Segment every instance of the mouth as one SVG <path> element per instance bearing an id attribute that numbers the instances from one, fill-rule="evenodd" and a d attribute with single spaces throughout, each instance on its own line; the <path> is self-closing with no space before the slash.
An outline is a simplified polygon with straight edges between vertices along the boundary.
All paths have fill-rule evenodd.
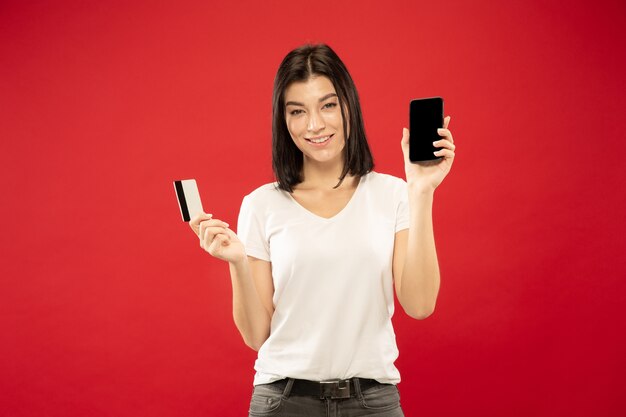
<path id="1" fill-rule="evenodd" d="M 335 134 L 330 134 L 332 135 L 321 136 L 310 138 L 306 138 L 305 136 L 305 140 L 310 143 L 317 146 L 322 145 L 328 142 L 334 135 Z"/>

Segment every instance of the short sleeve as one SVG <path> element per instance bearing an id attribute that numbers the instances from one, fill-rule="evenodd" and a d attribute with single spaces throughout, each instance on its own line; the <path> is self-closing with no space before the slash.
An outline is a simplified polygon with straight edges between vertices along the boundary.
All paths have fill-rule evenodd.
<path id="1" fill-rule="evenodd" d="M 237 235 L 244 245 L 247 255 L 266 261 L 270 261 L 270 256 L 269 245 L 264 228 L 264 224 L 261 220 L 260 212 L 259 208 L 254 205 L 250 196 L 245 196 L 242 202 L 238 219 L 237 231 Z"/>
<path id="2" fill-rule="evenodd" d="M 406 182 L 400 179 L 400 185 L 397 187 L 395 199 L 396 203 L 396 218 L 395 231 L 396 233 L 402 230 L 409 228 L 409 212 L 408 191 Z"/>

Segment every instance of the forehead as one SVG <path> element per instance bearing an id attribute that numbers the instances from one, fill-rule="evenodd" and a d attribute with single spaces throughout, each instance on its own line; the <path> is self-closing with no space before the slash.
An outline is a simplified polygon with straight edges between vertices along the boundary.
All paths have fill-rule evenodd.
<path id="1" fill-rule="evenodd" d="M 315 103 L 319 98 L 332 93 L 336 93 L 335 89 L 330 79 L 324 76 L 314 76 L 305 81 L 293 82 L 285 89 L 285 102 L 289 101 L 293 101 L 305 103 L 310 101 Z"/>

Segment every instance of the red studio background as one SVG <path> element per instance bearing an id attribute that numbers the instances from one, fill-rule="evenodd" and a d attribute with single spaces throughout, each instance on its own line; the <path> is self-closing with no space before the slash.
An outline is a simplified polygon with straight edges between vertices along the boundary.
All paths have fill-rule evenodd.
<path id="1" fill-rule="evenodd" d="M 0 5 L 0 180 L 3 194 L 0 217 L 0 416 L 246 416 L 251 391 L 255 353 L 244 345 L 232 321 L 228 267 L 202 251 L 188 226 L 181 221 L 171 181 L 196 177 L 206 210 L 234 225 L 243 195 L 272 179 L 270 151 L 272 81 L 279 62 L 290 49 L 306 42 L 328 42 L 345 61 L 359 89 L 368 135 L 379 171 L 403 176 L 400 140 L 411 98 L 442 95 L 458 149 L 454 169 L 435 194 L 434 221 L 443 284 L 435 313 L 425 321 L 411 320 L 398 308 L 394 319 L 400 351 L 402 405 L 407 416 L 626 416 L 625 219 L 625 76 L 626 6 L 623 1 L 568 2 L 548 1 L 229 2 L 205 1 L 3 1 Z"/>

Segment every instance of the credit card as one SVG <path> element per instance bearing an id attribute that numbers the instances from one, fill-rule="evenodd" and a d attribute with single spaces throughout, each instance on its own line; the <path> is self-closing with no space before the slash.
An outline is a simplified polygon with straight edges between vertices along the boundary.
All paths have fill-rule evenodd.
<path id="1" fill-rule="evenodd" d="M 174 185 L 183 221 L 188 222 L 197 215 L 203 212 L 202 205 L 196 181 L 195 179 L 188 179 L 186 180 L 178 180 L 174 181 Z"/>

